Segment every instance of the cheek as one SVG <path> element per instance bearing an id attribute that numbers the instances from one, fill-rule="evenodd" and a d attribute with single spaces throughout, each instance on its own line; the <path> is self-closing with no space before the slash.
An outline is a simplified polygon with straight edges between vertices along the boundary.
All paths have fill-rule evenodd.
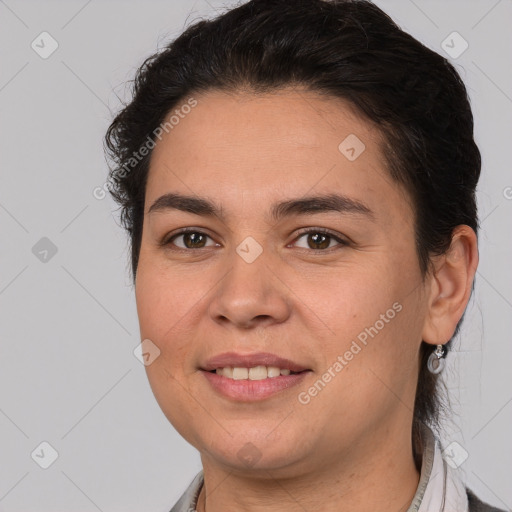
<path id="1" fill-rule="evenodd" d="M 393 304 L 397 299 L 398 294 L 395 289 L 394 283 L 388 282 L 377 266 L 373 264 L 374 268 L 370 268 L 363 272 L 355 268 L 334 269 L 326 276 L 317 275 L 314 282 L 299 281 L 300 289 L 296 291 L 298 296 L 307 297 L 308 306 L 311 303 L 311 313 L 320 317 L 329 328 L 334 339 L 347 341 L 355 338 L 368 327 L 374 324 Z"/>
<path id="2" fill-rule="evenodd" d="M 193 330 L 193 326 L 198 324 L 198 319 L 205 314 L 204 289 L 194 286 L 195 281 L 186 278 L 183 273 L 164 271 L 156 264 L 150 264 L 148 260 L 142 259 L 139 265 L 135 292 L 141 340 L 150 339 L 160 350 L 159 355 L 146 369 L 148 379 L 156 399 L 164 413 L 173 424 L 178 420 L 173 417 L 174 411 L 187 410 L 184 403 L 187 394 L 182 388 L 187 376 L 193 371 L 190 354 L 197 334 Z"/>
<path id="3" fill-rule="evenodd" d="M 412 407 L 417 377 L 417 354 L 420 338 L 420 332 L 417 326 L 416 307 L 412 301 L 393 302 L 395 295 L 383 292 L 378 296 L 373 294 L 372 301 L 366 301 L 364 294 L 359 296 L 356 304 L 352 301 L 341 301 L 350 313 L 340 312 L 336 321 L 332 316 L 332 324 L 337 335 L 330 338 L 327 344 L 322 347 L 324 364 L 318 373 L 318 380 L 309 388 L 302 389 L 301 403 L 309 403 L 305 406 L 310 418 L 317 418 L 325 430 L 324 434 L 334 436 L 345 430 L 348 439 L 362 429 L 377 429 L 395 412 L 404 413 L 405 408 Z"/>
<path id="4" fill-rule="evenodd" d="M 189 327 L 194 324 L 193 316 L 201 315 L 201 305 L 200 298 L 205 293 L 188 288 L 185 279 L 175 272 L 164 272 L 156 266 L 141 260 L 137 274 L 136 288 L 135 292 L 141 339 L 150 339 L 160 350 L 158 357 L 149 365 L 145 367 L 148 380 L 156 400 L 165 416 L 185 439 L 189 439 L 189 427 L 194 421 L 193 415 L 201 416 L 199 411 L 194 409 L 194 401 L 189 397 L 195 393 L 187 388 L 186 373 L 190 372 L 190 352 L 194 333 L 190 332 Z"/>
<path id="5" fill-rule="evenodd" d="M 348 269 L 332 273 L 329 279 L 317 275 L 314 288 L 302 281 L 297 295 L 303 294 L 311 306 L 312 314 L 318 315 L 329 329 L 327 337 L 322 339 L 320 350 L 323 365 L 326 370 L 337 362 L 339 355 L 346 361 L 342 370 L 344 386 L 359 382 L 362 384 L 353 389 L 353 393 L 359 396 L 367 394 L 370 398 L 375 392 L 365 386 L 370 382 L 378 381 L 379 377 L 384 381 L 378 385 L 383 388 L 388 383 L 392 388 L 410 379 L 416 367 L 418 349 L 420 344 L 424 313 L 424 297 L 422 293 L 420 275 L 415 272 L 414 265 L 399 265 L 391 260 L 383 261 L 378 264 L 368 265 L 365 272 L 352 272 Z"/>
<path id="6" fill-rule="evenodd" d="M 152 339 L 164 352 L 172 345 L 172 349 L 180 349 L 179 340 L 189 340 L 184 331 L 188 326 L 193 325 L 196 319 L 204 313 L 207 286 L 197 271 L 193 272 L 184 272 L 174 269 L 165 268 L 165 263 L 161 264 L 161 258 L 155 258 L 145 257 L 140 260 L 135 291 L 137 310 L 142 338 Z"/>

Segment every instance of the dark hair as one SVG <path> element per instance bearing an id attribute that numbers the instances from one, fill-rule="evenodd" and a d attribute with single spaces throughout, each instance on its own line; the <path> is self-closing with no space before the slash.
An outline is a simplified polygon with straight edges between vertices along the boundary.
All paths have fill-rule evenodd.
<path id="1" fill-rule="evenodd" d="M 415 232 L 419 264 L 424 279 L 431 268 L 431 255 L 443 254 L 450 246 L 453 229 L 460 224 L 468 224 L 477 234 L 478 224 L 475 191 L 481 168 L 480 152 L 473 139 L 473 118 L 465 86 L 453 66 L 445 59 L 400 29 L 389 16 L 368 0 L 253 0 L 233 8 L 211 20 L 202 20 L 190 26 L 170 44 L 144 61 L 133 80 L 133 99 L 114 119 L 105 137 L 106 150 L 111 161 L 109 191 L 122 208 L 121 221 L 131 238 L 132 277 L 135 282 L 142 231 L 145 189 L 151 153 L 127 166 L 134 154 L 148 141 L 155 141 L 155 131 L 171 110 L 192 93 L 220 90 L 227 92 L 249 91 L 255 94 L 271 92 L 287 86 L 299 86 L 326 96 L 348 100 L 364 118 L 379 128 L 384 140 L 382 148 L 391 177 L 409 192 L 415 211 Z M 412 441 L 415 460 L 419 466 L 422 446 L 421 424 L 425 423 L 438 430 L 443 405 L 436 376 L 427 370 L 427 360 L 434 347 L 422 341 L 419 357 L 420 368 L 414 410 Z"/>

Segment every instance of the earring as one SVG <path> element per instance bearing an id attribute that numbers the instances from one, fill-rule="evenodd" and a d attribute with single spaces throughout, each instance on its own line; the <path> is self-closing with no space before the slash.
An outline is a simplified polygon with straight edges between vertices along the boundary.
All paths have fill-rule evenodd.
<path id="1" fill-rule="evenodd" d="M 443 370 L 445 366 L 444 351 L 443 345 L 438 344 L 436 348 L 429 357 L 427 365 L 429 371 L 434 374 L 439 374 Z"/>

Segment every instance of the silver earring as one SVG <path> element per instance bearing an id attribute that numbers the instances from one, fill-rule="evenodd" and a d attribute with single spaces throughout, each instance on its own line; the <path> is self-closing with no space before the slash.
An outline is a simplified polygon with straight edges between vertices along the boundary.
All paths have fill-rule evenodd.
<path id="1" fill-rule="evenodd" d="M 442 344 L 438 344 L 436 348 L 429 357 L 427 365 L 429 371 L 434 374 L 438 374 L 444 369 L 445 365 L 445 359 L 443 358 L 444 354 L 444 348 Z"/>

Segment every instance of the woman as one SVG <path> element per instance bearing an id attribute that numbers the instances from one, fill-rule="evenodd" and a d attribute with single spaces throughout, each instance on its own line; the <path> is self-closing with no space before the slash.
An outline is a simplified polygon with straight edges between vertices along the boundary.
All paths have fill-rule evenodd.
<path id="1" fill-rule="evenodd" d="M 481 501 L 461 481 L 454 460 L 443 454 L 435 435 L 441 405 L 438 384 L 451 339 L 456 334 L 469 299 L 478 262 L 475 190 L 480 172 L 480 153 L 473 139 L 473 119 L 465 87 L 451 64 L 397 27 L 379 8 L 367 1 L 252 0 L 216 18 L 193 25 L 163 51 L 146 60 L 136 76 L 133 100 L 115 117 L 105 141 L 112 161 L 110 189 L 122 208 L 122 220 L 130 235 L 138 316 L 148 379 L 162 411 L 182 436 L 200 451 L 203 468 L 171 511 L 267 510 L 436 511 L 497 511 Z"/>

